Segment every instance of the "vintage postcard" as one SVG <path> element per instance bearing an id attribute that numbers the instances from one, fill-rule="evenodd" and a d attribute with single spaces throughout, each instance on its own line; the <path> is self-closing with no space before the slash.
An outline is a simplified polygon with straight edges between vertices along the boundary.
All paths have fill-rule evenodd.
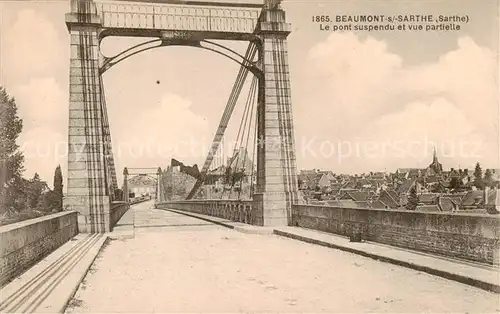
<path id="1" fill-rule="evenodd" d="M 0 0 L 0 312 L 13 313 L 496 313 L 500 312 L 500 213 L 499 0 Z"/>

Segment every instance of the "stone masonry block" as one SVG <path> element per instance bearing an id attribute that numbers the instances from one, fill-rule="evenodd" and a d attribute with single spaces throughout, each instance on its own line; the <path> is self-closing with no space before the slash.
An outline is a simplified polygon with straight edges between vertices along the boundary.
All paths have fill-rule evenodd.
<path id="1" fill-rule="evenodd" d="M 92 111 L 90 110 L 86 110 L 85 107 L 85 103 L 83 102 L 70 102 L 69 118 L 72 119 L 84 119 L 90 115 Z"/>
<path id="2" fill-rule="evenodd" d="M 67 180 L 68 187 L 77 188 L 84 188 L 88 189 L 90 185 L 89 178 L 70 177 Z"/>
<path id="3" fill-rule="evenodd" d="M 69 184 L 68 185 L 68 189 L 67 194 L 70 196 L 88 196 L 90 192 L 88 187 L 74 187 Z"/>
<path id="4" fill-rule="evenodd" d="M 85 110 L 87 102 L 81 100 L 79 101 L 69 101 L 70 118 L 84 118 L 86 113 L 84 110 Z"/>
<path id="5" fill-rule="evenodd" d="M 69 164 L 74 163 L 85 163 L 87 160 L 87 154 L 81 153 L 69 153 L 68 156 L 68 162 Z"/>
<path id="6" fill-rule="evenodd" d="M 84 93 L 86 94 L 80 93 L 74 93 L 70 94 L 70 101 L 73 102 L 83 102 L 87 100 L 91 101 L 90 103 L 93 107 L 98 108 L 99 108 L 100 100 L 100 92 L 92 92 L 90 93 Z"/>
<path id="7" fill-rule="evenodd" d="M 265 187 L 263 191 L 265 191 L 265 193 L 274 192 L 285 192 L 286 189 L 283 183 L 275 184 L 268 184 L 266 181 L 265 183 Z"/>
<path id="8" fill-rule="evenodd" d="M 82 162 L 72 162 L 68 164 L 68 172 L 74 170 L 85 170 L 86 168 L 86 163 Z"/>
<path id="9" fill-rule="evenodd" d="M 81 225 L 79 222 L 78 226 L 79 232 L 82 233 L 90 233 L 91 227 L 90 229 L 90 224 L 85 223 L 81 223 Z"/>
<path id="10" fill-rule="evenodd" d="M 70 79 L 70 84 L 81 85 L 83 85 L 86 81 L 82 75 L 72 75 L 74 76 L 70 76 L 69 81 Z M 75 68 L 75 66 L 73 64 L 74 60 L 71 60 L 70 62 L 70 66 L 71 68 Z M 79 65 L 78 68 L 80 67 Z"/>
<path id="11" fill-rule="evenodd" d="M 281 50 L 267 50 L 267 47 L 266 47 L 263 54 L 264 56 L 264 63 L 267 64 L 271 64 L 276 63 L 280 65 L 280 66 L 284 66 L 286 62 L 288 59 L 288 52 Z"/>
<path id="12" fill-rule="evenodd" d="M 266 170 L 266 185 L 277 184 L 282 184 L 284 183 L 284 179 L 283 174 L 279 175 L 273 175 L 269 174 Z"/>
<path id="13" fill-rule="evenodd" d="M 265 114 L 266 114 L 271 112 L 272 113 L 282 112 L 280 113 L 288 114 L 292 112 L 292 110 L 291 105 L 283 106 L 279 107 L 275 104 L 271 105 L 267 105 L 264 110 Z"/>
<path id="14" fill-rule="evenodd" d="M 273 201 L 286 199 L 289 193 L 290 192 L 278 191 L 268 191 L 263 195 L 265 195 L 265 199 L 268 201 Z"/>
<path id="15" fill-rule="evenodd" d="M 86 134 L 86 128 L 84 127 L 78 127 L 70 126 L 69 129 L 69 136 L 77 135 L 78 136 L 85 136 Z"/>
<path id="16" fill-rule="evenodd" d="M 98 46 L 98 42 L 97 33 L 94 32 L 90 33 L 75 32 L 70 34 L 70 44 L 72 45 L 81 46 L 85 45 L 87 47 L 91 47 Z"/>
<path id="17" fill-rule="evenodd" d="M 260 32 L 263 33 L 267 32 L 270 33 L 275 34 L 279 34 L 280 31 L 284 34 L 280 37 L 285 38 L 291 31 L 291 25 L 286 23 L 266 22 L 261 22 L 260 25 Z"/>
<path id="18" fill-rule="evenodd" d="M 65 195 L 63 200 L 64 204 L 73 205 L 80 205 L 88 209 L 87 205 L 88 205 L 89 198 L 88 195 L 78 195 L 71 192 L 75 192 L 71 189 L 68 189 L 68 193 Z"/>
<path id="19" fill-rule="evenodd" d="M 281 106 L 291 105 L 291 98 L 290 94 L 286 95 L 278 95 L 266 94 L 265 97 L 266 107 L 272 104 L 278 104 Z"/>
<path id="20" fill-rule="evenodd" d="M 97 26 L 91 26 L 87 25 L 83 26 L 77 25 L 72 25 L 69 31 L 70 35 L 77 35 L 81 34 L 85 36 L 97 36 L 98 31 L 97 30 Z"/>
<path id="21" fill-rule="evenodd" d="M 70 138 L 69 139 L 69 144 L 72 145 L 70 144 L 80 145 L 87 144 L 88 140 L 86 136 L 82 135 L 83 136 L 77 136 L 75 135 Z M 75 150 L 70 150 L 69 153 L 74 152 L 75 152 Z M 81 150 L 76 151 L 78 152 L 81 152 Z"/>
<path id="22" fill-rule="evenodd" d="M 86 86 L 85 90 L 79 89 L 81 90 L 74 90 L 70 91 L 70 95 L 84 95 L 86 96 L 82 97 L 82 101 L 87 104 L 96 104 L 94 103 L 100 104 L 100 88 L 98 85 L 92 84 L 88 84 L 90 85 Z"/>
<path id="23" fill-rule="evenodd" d="M 99 68 L 97 64 L 96 63 L 95 67 L 88 66 L 84 68 L 84 67 L 76 65 L 70 67 L 70 78 L 73 77 L 81 77 L 85 79 L 86 81 L 90 83 L 88 76 L 92 75 L 97 78 L 98 76 L 99 78 Z"/>
<path id="24" fill-rule="evenodd" d="M 279 128 L 284 129 L 285 127 L 285 125 L 290 125 L 290 123 L 294 123 L 290 120 L 284 119 L 282 116 L 280 120 L 274 120 L 266 119 L 264 124 L 266 128 L 266 129 Z"/>
<path id="25" fill-rule="evenodd" d="M 275 73 L 286 74 L 290 73 L 288 65 L 285 65 L 279 66 L 273 62 L 268 62 L 271 60 L 265 60 L 267 61 L 264 65 L 264 72 L 267 73 Z"/>
<path id="26" fill-rule="evenodd" d="M 282 99 L 284 98 L 290 101 L 291 103 L 291 92 L 289 88 L 285 88 L 284 86 L 280 84 L 280 85 L 274 88 L 266 88 L 265 93 L 268 96 L 273 96 L 279 98 L 277 99 Z"/>
<path id="27" fill-rule="evenodd" d="M 68 144 L 68 153 L 71 154 L 86 154 L 87 152 L 87 147 L 86 138 L 83 136 L 77 138 L 80 139 L 84 138 L 86 140 L 80 141 L 73 141 Z"/>
<path id="28" fill-rule="evenodd" d="M 69 126 L 72 127 L 84 127 L 85 125 L 85 119 L 78 119 L 74 118 L 69 120 Z"/>
<path id="29" fill-rule="evenodd" d="M 82 169 L 80 170 L 68 170 L 67 177 L 68 175 L 68 179 L 71 178 L 75 179 L 76 178 L 84 179 L 88 179 L 89 177 L 88 171 L 86 169 Z"/>
<path id="30" fill-rule="evenodd" d="M 88 86 L 90 85 L 79 84 L 74 83 L 70 84 L 69 92 L 71 93 L 81 94 L 86 93 L 92 93 L 94 89 L 92 85 Z"/>
<path id="31" fill-rule="evenodd" d="M 80 59 L 84 57 L 87 62 L 95 62 L 97 66 L 97 63 L 99 55 L 99 53 L 97 47 L 98 46 L 94 46 L 93 45 L 91 49 L 90 46 L 86 49 L 82 49 L 80 45 L 71 45 L 70 48 L 70 55 L 72 59 Z"/>
<path id="32" fill-rule="evenodd" d="M 266 81 L 268 85 L 267 86 L 271 88 L 277 84 L 280 84 L 280 85 L 277 86 L 283 86 L 280 83 L 276 83 L 276 81 L 280 82 L 281 81 L 286 81 L 290 78 L 286 75 L 281 73 L 276 73 L 270 72 L 272 73 L 264 73 L 264 78 Z"/>
<path id="33" fill-rule="evenodd" d="M 265 172 L 267 176 L 283 176 L 285 169 L 284 169 L 281 167 L 266 167 Z"/>

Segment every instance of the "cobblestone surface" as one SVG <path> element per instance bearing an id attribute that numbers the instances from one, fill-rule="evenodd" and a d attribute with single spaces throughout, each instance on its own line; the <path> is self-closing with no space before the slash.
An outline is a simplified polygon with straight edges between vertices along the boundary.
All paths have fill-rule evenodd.
<path id="1" fill-rule="evenodd" d="M 83 312 L 100 313 L 133 312 L 194 312 L 217 313 L 240 312 L 335 312 L 350 313 L 371 312 L 414 313 L 418 312 L 449 313 L 489 313 L 498 312 L 498 295 L 434 276 L 340 251 L 271 235 L 244 234 L 199 220 L 170 212 L 151 209 L 152 203 L 143 203 L 135 207 L 136 226 L 134 239 L 112 242 L 95 262 L 94 271 L 88 274 L 67 311 L 69 313 Z"/>

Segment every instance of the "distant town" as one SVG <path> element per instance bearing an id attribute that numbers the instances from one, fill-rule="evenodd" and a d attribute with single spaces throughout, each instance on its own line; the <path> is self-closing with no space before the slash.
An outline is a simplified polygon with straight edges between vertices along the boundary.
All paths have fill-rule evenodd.
<path id="1" fill-rule="evenodd" d="M 482 169 L 479 161 L 473 169 L 444 169 L 435 150 L 428 168 L 400 168 L 392 172 L 374 172 L 358 174 L 338 174 L 332 171 L 319 169 L 301 170 L 298 175 L 299 197 L 306 204 L 353 208 L 408 210 L 431 212 L 486 212 L 494 209 L 494 205 L 500 201 L 496 191 L 500 185 L 500 169 Z M 253 163 L 244 148 L 235 151 L 232 157 L 227 159 L 226 163 L 213 168 L 208 174 L 203 187 L 198 194 L 197 198 L 220 199 L 250 199 L 255 178 L 252 174 Z M 167 192 L 170 199 L 183 199 L 189 192 L 195 181 L 197 167 L 188 167 L 179 162 L 167 168 Z"/>
<path id="2" fill-rule="evenodd" d="M 331 171 L 313 170 L 302 170 L 299 175 L 299 188 L 303 195 L 306 202 L 312 204 L 322 204 L 341 207 L 352 208 L 400 209 L 432 212 L 441 211 L 452 211 L 483 212 L 489 210 L 490 205 L 496 204 L 497 190 L 500 180 L 500 169 L 481 169 L 479 162 L 474 169 L 456 169 L 444 170 L 435 151 L 433 159 L 427 168 L 399 168 L 394 173 L 382 172 L 373 172 L 356 175 L 337 175 Z"/>

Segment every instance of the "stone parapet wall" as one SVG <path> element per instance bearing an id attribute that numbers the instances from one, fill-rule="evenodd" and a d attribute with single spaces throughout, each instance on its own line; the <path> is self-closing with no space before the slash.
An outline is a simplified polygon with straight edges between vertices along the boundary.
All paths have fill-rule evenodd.
<path id="1" fill-rule="evenodd" d="M 455 258 L 463 259 L 488 264 L 499 265 L 500 235 L 500 217 L 496 216 L 480 214 L 442 213 L 428 213 L 377 209 L 343 208 L 327 206 L 309 205 L 293 205 L 292 214 L 292 225 L 331 233 L 349 237 L 359 235 L 364 240 Z"/>
<path id="2" fill-rule="evenodd" d="M 124 202 L 114 202 L 111 204 L 110 219 L 111 225 L 111 229 L 115 226 L 122 216 L 129 210 L 130 206 L 128 203 Z"/>
<path id="3" fill-rule="evenodd" d="M 12 280 L 78 234 L 77 211 L 70 211 L 53 214 L 0 227 L 0 287 Z"/>
<path id="4" fill-rule="evenodd" d="M 194 200 L 190 201 L 177 201 L 158 203 L 155 207 L 162 209 L 174 209 L 221 218 L 233 221 L 255 225 L 262 225 L 262 212 L 259 213 L 258 209 L 254 205 L 253 201 L 219 200 Z"/>

